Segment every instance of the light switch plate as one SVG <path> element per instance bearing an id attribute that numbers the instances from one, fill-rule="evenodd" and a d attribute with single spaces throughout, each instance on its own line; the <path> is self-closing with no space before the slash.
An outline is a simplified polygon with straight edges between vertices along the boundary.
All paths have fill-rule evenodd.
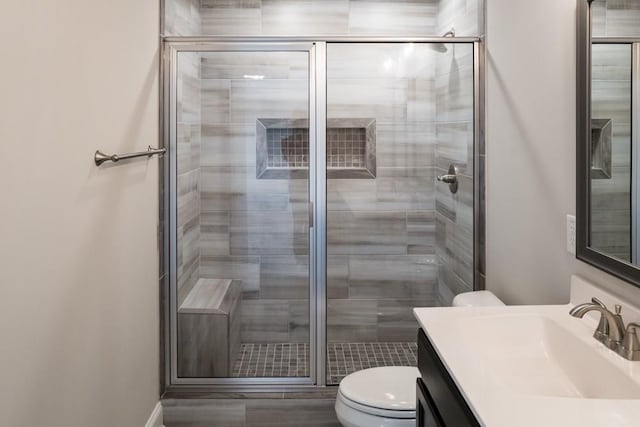
<path id="1" fill-rule="evenodd" d="M 576 254 L 576 217 L 573 215 L 566 215 L 566 244 L 568 252 L 574 255 Z"/>

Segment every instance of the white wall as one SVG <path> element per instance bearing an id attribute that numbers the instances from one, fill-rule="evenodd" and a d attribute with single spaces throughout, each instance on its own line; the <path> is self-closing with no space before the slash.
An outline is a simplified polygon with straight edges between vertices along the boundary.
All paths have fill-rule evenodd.
<path id="1" fill-rule="evenodd" d="M 0 424 L 8 426 L 143 426 L 158 399 L 158 266 L 157 239 L 158 174 L 157 160 L 144 160 L 98 170 L 91 161 L 97 147 L 111 153 L 138 150 L 158 141 L 158 1 L 37 0 L 0 2 L 0 184 Z"/>
<path id="2" fill-rule="evenodd" d="M 559 303 L 568 301 L 570 275 L 576 273 L 640 304 L 640 290 L 620 281 L 577 260 L 565 250 L 565 214 L 575 212 L 575 111 L 576 0 L 487 0 L 487 236 L 487 287 L 510 304 Z"/>

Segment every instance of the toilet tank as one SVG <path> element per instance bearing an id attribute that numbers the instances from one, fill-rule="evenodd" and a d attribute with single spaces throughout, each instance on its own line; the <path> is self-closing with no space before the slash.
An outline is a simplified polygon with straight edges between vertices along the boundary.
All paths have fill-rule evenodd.
<path id="1" fill-rule="evenodd" d="M 461 293 L 454 297 L 452 304 L 453 307 L 496 306 L 504 306 L 505 304 L 490 291 L 482 290 L 484 291 L 476 291 Z"/>

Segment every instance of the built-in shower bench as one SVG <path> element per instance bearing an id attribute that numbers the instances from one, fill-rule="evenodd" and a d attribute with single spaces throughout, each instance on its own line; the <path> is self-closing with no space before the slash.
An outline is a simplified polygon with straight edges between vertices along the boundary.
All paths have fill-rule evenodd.
<path id="1" fill-rule="evenodd" d="M 226 377 L 231 375 L 232 365 L 240 346 L 240 325 L 239 306 L 241 298 L 241 281 L 230 279 L 208 279 L 200 278 L 184 299 L 178 310 L 178 377 Z"/>

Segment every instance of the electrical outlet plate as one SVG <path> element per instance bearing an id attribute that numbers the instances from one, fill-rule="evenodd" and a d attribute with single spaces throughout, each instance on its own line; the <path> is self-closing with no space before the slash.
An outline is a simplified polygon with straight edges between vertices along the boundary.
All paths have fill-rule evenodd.
<path id="1" fill-rule="evenodd" d="M 576 254 L 576 217 L 573 215 L 566 215 L 566 243 L 568 252 L 574 255 Z"/>

